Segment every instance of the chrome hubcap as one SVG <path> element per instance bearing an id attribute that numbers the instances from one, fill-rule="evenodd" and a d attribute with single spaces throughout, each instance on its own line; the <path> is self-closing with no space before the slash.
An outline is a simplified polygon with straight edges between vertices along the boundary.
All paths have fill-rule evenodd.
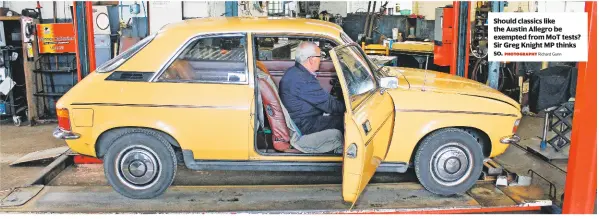
<path id="1" fill-rule="evenodd" d="M 129 170 L 132 175 L 136 177 L 140 177 L 144 175 L 147 171 L 146 165 L 142 162 L 138 160 L 136 160 L 129 165 Z"/>
<path id="2" fill-rule="evenodd" d="M 117 157 L 115 165 L 119 174 L 118 175 L 119 180 L 129 187 L 136 189 L 143 189 L 152 186 L 160 172 L 160 166 L 156 154 L 150 149 L 142 145 L 132 145 L 123 150 Z"/>
<path id="3" fill-rule="evenodd" d="M 471 173 L 473 166 L 472 155 L 469 149 L 463 145 L 458 143 L 449 143 L 440 147 L 433 153 L 433 157 L 431 160 L 431 172 L 434 179 L 439 183 L 446 186 L 453 186 L 462 183 Z"/>

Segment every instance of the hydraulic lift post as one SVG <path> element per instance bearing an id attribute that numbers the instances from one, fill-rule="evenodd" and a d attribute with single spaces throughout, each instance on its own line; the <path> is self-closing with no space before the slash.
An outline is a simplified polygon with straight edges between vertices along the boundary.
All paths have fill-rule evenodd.
<path id="1" fill-rule="evenodd" d="M 84 2 L 80 1 L 73 1 L 73 22 L 75 29 L 75 43 L 77 44 L 76 51 L 76 60 L 78 81 L 80 81 L 96 69 L 95 42 L 94 38 L 93 15 L 93 7 L 91 1 Z M 79 164 L 92 163 L 101 163 L 101 159 L 80 155 L 74 156 L 75 163 Z"/>
<path id="2" fill-rule="evenodd" d="M 563 208 L 562 212 L 568 214 L 592 214 L 596 210 L 597 180 L 597 90 L 597 2 L 586 1 L 585 7 L 588 17 L 588 62 L 579 62 L 575 104 L 574 109 L 572 136 L 567 170 Z"/>
<path id="3" fill-rule="evenodd" d="M 494 89 L 498 89 L 499 79 L 499 74 L 500 66 L 499 62 L 488 62 L 488 77 L 487 81 L 489 86 Z M 495 1 L 491 2 L 491 12 L 503 12 L 504 5 L 504 1 Z"/>
<path id="4" fill-rule="evenodd" d="M 92 8 L 92 2 L 73 1 L 73 21 L 75 28 L 75 43 L 77 44 L 76 55 L 77 69 L 78 81 L 82 80 L 85 76 L 94 71 L 96 67 L 95 58 L 95 51 Z"/>
<path id="5" fill-rule="evenodd" d="M 450 70 L 450 74 L 468 78 L 468 68 L 470 48 L 469 40 L 471 27 L 470 17 L 471 11 L 470 13 L 471 2 L 466 2 L 454 1 L 452 6 L 447 6 L 442 9 L 442 21 L 440 25 L 441 39 L 435 39 L 433 52 L 434 54 L 434 64 L 441 66 L 449 66 Z"/>
<path id="6" fill-rule="evenodd" d="M 469 58 L 469 37 L 471 23 L 470 18 L 470 2 L 464 2 L 460 1 L 453 4 L 458 6 L 453 9 L 459 12 L 454 14 L 458 23 L 458 27 L 454 29 L 454 37 L 457 36 L 457 40 L 454 44 L 457 48 L 456 58 L 456 62 L 453 64 L 457 67 L 454 72 L 455 75 L 463 77 L 467 77 Z"/>
<path id="7" fill-rule="evenodd" d="M 597 2 L 585 2 L 585 10 L 589 15 L 588 25 L 589 41 L 588 62 L 580 62 L 578 76 L 577 99 L 574 112 L 574 125 L 572 133 L 571 158 L 568 164 L 569 172 L 567 176 L 563 209 L 563 213 L 593 213 L 595 203 L 596 189 L 596 122 L 596 79 L 597 67 L 596 62 L 597 54 L 596 41 L 596 16 Z M 87 75 L 95 69 L 93 46 L 93 29 L 91 25 L 91 3 L 74 2 L 74 16 L 73 21 L 76 28 L 76 38 L 78 42 L 77 63 L 79 71 L 85 70 Z M 411 211 L 421 213 L 464 213 L 501 212 L 515 209 L 526 210 L 537 210 L 539 206 L 519 206 L 517 207 L 478 208 L 458 209 L 427 209 L 420 211 Z M 457 74 L 458 60 L 465 64 L 461 67 L 467 75 L 468 48 L 460 55 L 465 55 L 466 60 L 459 60 L 457 51 L 460 40 L 456 40 L 453 45 L 452 68 L 453 74 Z M 465 32 L 458 30 L 460 25 L 458 19 L 463 7 L 454 3 L 454 33 L 453 37 L 457 38 Z M 466 22 L 468 22 L 466 33 L 470 32 L 469 17 Z M 381 213 L 401 213 L 400 210 Z M 86 75 L 79 73 L 80 79 Z M 461 46 L 468 46 L 467 41 L 463 41 L 467 44 Z M 113 192 L 104 192 L 109 195 Z M 588 120 L 593 122 L 584 122 Z"/>
<path id="8" fill-rule="evenodd" d="M 458 66 L 455 64 L 458 62 L 459 38 L 459 6 L 460 2 L 458 1 L 454 1 L 453 3 L 452 12 L 453 20 L 452 29 L 452 33 L 453 41 L 451 45 L 452 46 L 451 53 L 450 58 L 451 56 L 450 73 L 450 74 L 455 75 L 456 75 Z M 444 20 L 446 16 L 444 14 Z"/>
<path id="9" fill-rule="evenodd" d="M 94 71 L 95 71 L 96 67 L 95 46 L 95 39 L 93 23 L 93 11 L 92 2 L 90 1 L 86 1 L 85 4 L 85 14 L 86 26 L 87 28 L 85 32 L 86 34 L 87 40 L 87 44 L 89 63 L 88 74 Z"/>

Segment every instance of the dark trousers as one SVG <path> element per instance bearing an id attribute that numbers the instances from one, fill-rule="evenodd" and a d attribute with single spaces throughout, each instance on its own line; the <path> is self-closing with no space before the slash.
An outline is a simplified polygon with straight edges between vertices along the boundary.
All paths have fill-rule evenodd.
<path id="1" fill-rule="evenodd" d="M 344 131 L 343 127 L 344 123 L 343 119 L 343 115 L 334 115 L 324 116 L 320 115 L 318 116 L 301 118 L 298 124 L 297 123 L 298 127 L 304 136 L 305 135 L 310 134 L 328 129 L 337 129 L 343 132 Z"/>

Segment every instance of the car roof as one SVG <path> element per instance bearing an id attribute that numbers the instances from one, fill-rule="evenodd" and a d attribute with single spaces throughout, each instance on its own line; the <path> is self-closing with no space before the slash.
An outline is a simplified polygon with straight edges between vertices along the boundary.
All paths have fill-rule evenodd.
<path id="1" fill-rule="evenodd" d="M 312 33 L 340 37 L 341 32 L 343 32 L 342 28 L 338 25 L 333 23 L 315 19 L 295 18 L 267 17 L 212 17 L 208 18 L 204 18 L 190 19 L 169 24 L 163 27 L 159 32 L 194 35 L 204 33 L 251 32 L 283 32 Z"/>

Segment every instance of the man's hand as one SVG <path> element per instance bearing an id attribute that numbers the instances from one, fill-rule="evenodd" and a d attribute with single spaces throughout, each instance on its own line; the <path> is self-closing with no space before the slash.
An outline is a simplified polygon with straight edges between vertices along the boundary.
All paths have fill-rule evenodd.
<path id="1" fill-rule="evenodd" d="M 295 85 L 301 91 L 299 97 L 312 105 L 317 108 L 329 114 L 334 113 L 344 113 L 345 109 L 344 103 L 331 95 L 325 91 L 320 85 L 317 79 L 304 83 Z"/>

